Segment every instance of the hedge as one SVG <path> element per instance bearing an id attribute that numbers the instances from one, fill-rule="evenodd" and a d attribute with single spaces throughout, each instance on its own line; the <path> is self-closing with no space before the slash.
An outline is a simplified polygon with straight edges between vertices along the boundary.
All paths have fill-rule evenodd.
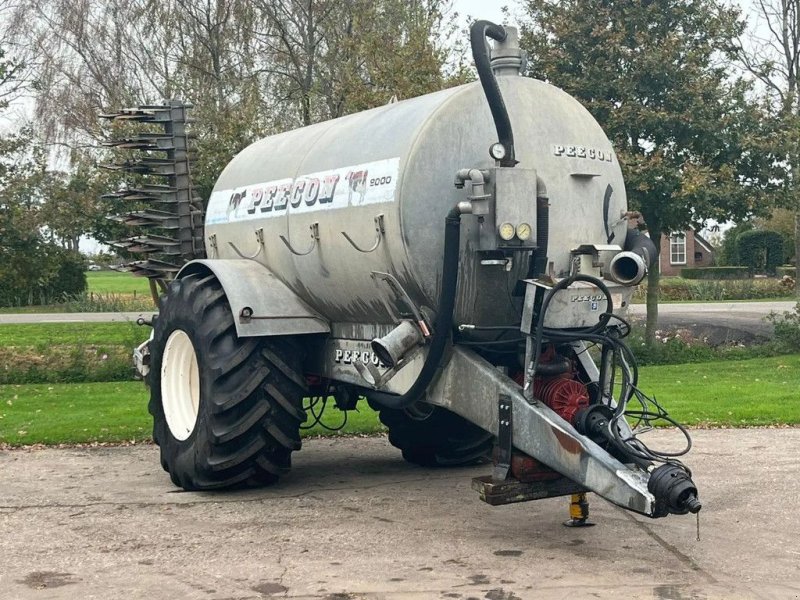
<path id="1" fill-rule="evenodd" d="M 745 279 L 749 278 L 749 270 L 747 266 L 717 266 L 715 267 L 681 268 L 680 276 L 685 279 L 726 280 L 741 279 Z"/>
<path id="2" fill-rule="evenodd" d="M 766 230 L 754 230 L 740 233 L 736 239 L 736 243 L 739 263 L 747 266 L 751 273 L 763 271 L 771 275 L 776 274 L 776 268 L 784 262 L 783 238 L 778 232 Z"/>
<path id="3" fill-rule="evenodd" d="M 0 307 L 36 305 L 62 301 L 66 298 L 74 297 L 86 292 L 87 282 L 84 271 L 85 265 L 81 256 L 51 244 L 33 244 L 22 248 L 9 247 L 0 252 Z"/>
<path id="4" fill-rule="evenodd" d="M 788 276 L 792 277 L 796 277 L 796 267 L 792 266 L 781 266 L 776 268 L 776 272 L 779 277 Z"/>

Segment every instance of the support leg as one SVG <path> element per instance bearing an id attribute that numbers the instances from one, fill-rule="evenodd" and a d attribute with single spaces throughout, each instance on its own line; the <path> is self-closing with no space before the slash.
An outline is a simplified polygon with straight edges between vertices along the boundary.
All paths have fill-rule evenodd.
<path id="1" fill-rule="evenodd" d="M 566 527 L 587 527 L 596 525 L 589 521 L 589 507 L 586 493 L 577 493 L 571 495 L 569 510 L 571 518 L 563 523 Z"/>

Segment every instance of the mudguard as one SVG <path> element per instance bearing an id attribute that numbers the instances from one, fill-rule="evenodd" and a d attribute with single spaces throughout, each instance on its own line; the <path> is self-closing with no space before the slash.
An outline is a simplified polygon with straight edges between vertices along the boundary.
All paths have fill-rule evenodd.
<path id="1" fill-rule="evenodd" d="M 224 290 L 235 318 L 236 331 L 239 337 L 253 337 L 285 335 L 330 333 L 329 323 L 318 313 L 301 300 L 295 293 L 264 266 L 252 260 L 231 259 L 193 260 L 182 267 L 177 276 L 178 280 L 192 273 L 209 272 L 216 276 Z"/>

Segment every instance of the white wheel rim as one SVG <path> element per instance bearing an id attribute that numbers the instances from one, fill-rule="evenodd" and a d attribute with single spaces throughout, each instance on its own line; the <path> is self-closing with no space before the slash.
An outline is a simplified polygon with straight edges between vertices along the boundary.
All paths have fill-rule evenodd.
<path id="1" fill-rule="evenodd" d="M 161 389 L 162 405 L 169 430 L 176 439 L 182 441 L 188 438 L 194 429 L 198 413 L 200 394 L 199 372 L 196 354 L 190 338 L 183 330 L 177 329 L 170 334 L 163 352 L 160 383 Z"/>

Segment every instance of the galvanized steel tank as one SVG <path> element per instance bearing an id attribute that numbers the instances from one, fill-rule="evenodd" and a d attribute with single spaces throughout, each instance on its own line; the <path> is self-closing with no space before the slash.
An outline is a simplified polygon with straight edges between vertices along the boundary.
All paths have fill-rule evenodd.
<path id="1" fill-rule="evenodd" d="M 442 262 L 444 217 L 453 204 L 466 198 L 465 191 L 454 188 L 454 175 L 459 168 L 494 168 L 488 149 L 498 138 L 481 85 L 476 82 L 265 138 L 244 149 L 223 171 L 213 191 L 206 215 L 206 236 L 215 242 L 207 249 L 209 258 L 250 257 L 262 263 L 329 321 L 343 323 L 391 323 L 371 272 L 385 272 L 394 275 L 417 305 L 437 307 Z M 623 216 L 627 208 L 622 174 L 609 140 L 594 119 L 576 100 L 555 87 L 533 79 L 514 75 L 497 77 L 514 131 L 518 168 L 533 168 L 546 187 L 550 201 L 549 259 L 556 275 L 569 269 L 570 251 L 582 244 L 623 243 L 627 226 Z M 517 252 L 511 270 L 495 264 L 480 264 L 488 256 L 474 251 L 477 241 L 477 216 L 462 218 L 462 254 L 456 321 L 488 325 L 518 320 L 511 296 L 514 285 L 528 268 L 524 252 Z M 530 223 L 535 225 L 536 191 L 523 198 L 497 198 L 497 202 L 521 202 L 530 207 Z"/>

